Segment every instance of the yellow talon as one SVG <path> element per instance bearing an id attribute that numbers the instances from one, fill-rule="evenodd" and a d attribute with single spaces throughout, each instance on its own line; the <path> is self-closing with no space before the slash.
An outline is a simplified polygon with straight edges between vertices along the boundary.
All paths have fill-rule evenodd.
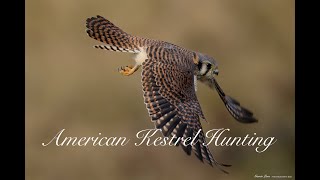
<path id="1" fill-rule="evenodd" d="M 133 74 L 138 68 L 138 66 L 134 66 L 130 65 L 129 66 L 123 67 L 120 68 L 119 71 L 122 75 L 128 76 Z"/>

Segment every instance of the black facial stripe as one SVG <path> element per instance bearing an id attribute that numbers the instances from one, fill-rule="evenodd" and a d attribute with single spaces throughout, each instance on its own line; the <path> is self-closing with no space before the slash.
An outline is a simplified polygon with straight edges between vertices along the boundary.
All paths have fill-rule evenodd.
<path id="1" fill-rule="evenodd" d="M 202 66 L 202 62 L 199 61 L 197 65 L 198 66 L 198 70 L 201 71 Z"/>
<path id="2" fill-rule="evenodd" d="M 202 75 L 206 75 L 210 70 L 207 66 L 207 69 L 205 73 Z"/>
<path id="3" fill-rule="evenodd" d="M 203 74 L 206 75 L 208 73 L 211 68 L 211 64 L 207 64 L 207 68 L 205 73 Z"/>

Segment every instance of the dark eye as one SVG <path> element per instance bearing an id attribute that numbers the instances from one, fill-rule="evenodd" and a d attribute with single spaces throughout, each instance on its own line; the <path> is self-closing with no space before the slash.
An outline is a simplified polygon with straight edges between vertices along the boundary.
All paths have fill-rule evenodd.
<path id="1" fill-rule="evenodd" d="M 210 70 L 212 65 L 211 64 L 207 64 L 207 69 Z"/>

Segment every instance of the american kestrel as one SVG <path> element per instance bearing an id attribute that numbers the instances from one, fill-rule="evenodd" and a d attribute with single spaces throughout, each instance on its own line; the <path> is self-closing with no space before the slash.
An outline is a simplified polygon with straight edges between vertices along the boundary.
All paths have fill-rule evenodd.
<path id="1" fill-rule="evenodd" d="M 218 84 L 214 76 L 219 74 L 218 67 L 216 61 L 211 57 L 201 53 L 189 50 L 167 42 L 134 36 L 125 32 L 103 17 L 98 15 L 97 17 L 91 17 L 86 20 L 86 32 L 92 38 L 105 43 L 102 45 L 94 45 L 95 48 L 114 51 L 132 53 L 134 54 L 135 65 L 122 67 L 118 70 L 121 74 L 127 76 L 131 75 L 135 72 L 142 66 L 142 82 L 144 101 L 149 114 L 157 129 L 161 129 L 162 134 L 166 137 L 195 137 L 195 144 L 184 145 L 183 143 L 178 143 L 189 156 L 192 151 L 203 163 L 204 159 L 211 166 L 215 165 L 225 172 L 220 166 L 231 166 L 217 162 L 213 157 L 208 147 L 204 145 L 205 138 L 199 118 L 205 119 L 196 95 L 195 82 L 198 80 L 206 84 L 212 89 L 216 89 L 227 109 L 234 118 L 239 121 L 245 123 L 257 122 L 250 111 L 240 106 L 240 103 L 225 94 Z M 197 136 L 198 131 L 200 132 Z"/>

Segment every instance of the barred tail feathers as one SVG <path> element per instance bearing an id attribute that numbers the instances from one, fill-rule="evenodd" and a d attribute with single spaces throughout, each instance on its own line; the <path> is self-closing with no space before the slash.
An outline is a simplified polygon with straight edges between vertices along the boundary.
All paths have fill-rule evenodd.
<path id="1" fill-rule="evenodd" d="M 92 47 L 99 49 L 107 50 L 112 51 L 121 52 L 136 53 L 140 52 L 140 50 L 133 50 L 122 48 L 117 46 L 107 45 L 95 45 Z"/>
<path id="2" fill-rule="evenodd" d="M 133 43 L 133 39 L 134 37 L 125 32 L 103 17 L 98 15 L 97 17 L 92 17 L 87 19 L 86 22 L 86 31 L 89 37 L 90 37 L 99 41 L 108 44 L 106 45 L 98 45 L 94 46 L 95 48 L 122 52 L 139 53 L 140 51 L 139 47 Z"/>

